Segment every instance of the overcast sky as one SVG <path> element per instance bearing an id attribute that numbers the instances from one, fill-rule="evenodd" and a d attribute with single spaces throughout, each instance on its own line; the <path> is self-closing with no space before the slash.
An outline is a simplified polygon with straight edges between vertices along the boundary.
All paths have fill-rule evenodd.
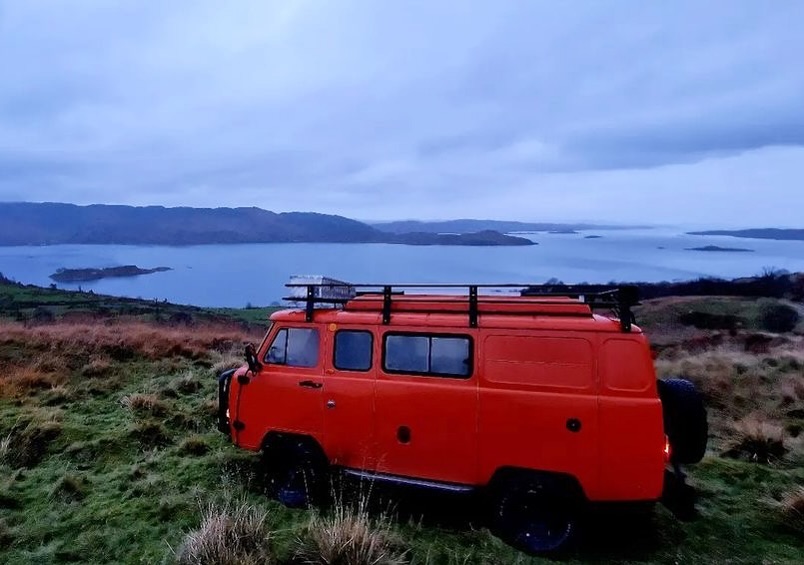
<path id="1" fill-rule="evenodd" d="M 370 219 L 485 217 L 500 219 L 672 223 L 748 226 L 804 226 L 804 1 L 612 2 L 316 0 L 233 1 L 0 0 L 0 200 L 210 206 L 257 206 L 278 211 L 306 210 Z"/>

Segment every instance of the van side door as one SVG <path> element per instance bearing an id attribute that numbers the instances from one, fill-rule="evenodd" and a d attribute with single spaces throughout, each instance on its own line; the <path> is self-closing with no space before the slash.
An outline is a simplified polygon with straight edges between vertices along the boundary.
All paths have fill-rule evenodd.
<path id="1" fill-rule="evenodd" d="M 375 434 L 378 447 L 377 472 L 443 482 L 474 484 L 477 472 L 477 378 L 474 373 L 475 359 L 475 330 L 465 332 L 448 333 L 444 331 L 386 331 L 382 337 L 382 365 L 376 380 L 376 415 Z"/>

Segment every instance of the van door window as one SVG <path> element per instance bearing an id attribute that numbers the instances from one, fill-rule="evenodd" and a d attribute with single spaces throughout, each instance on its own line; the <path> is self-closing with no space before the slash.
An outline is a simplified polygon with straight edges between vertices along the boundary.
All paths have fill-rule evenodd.
<path id="1" fill-rule="evenodd" d="M 368 331 L 341 330 L 337 332 L 335 336 L 334 355 L 333 364 L 336 369 L 347 371 L 367 371 L 371 368 L 372 362 L 373 338 L 372 333 Z"/>
<path id="2" fill-rule="evenodd" d="M 319 349 L 319 335 L 317 329 L 299 328 L 284 328 L 278 332 L 270 346 L 264 360 L 266 363 L 296 367 L 315 367 L 318 361 Z"/>
<path id="3" fill-rule="evenodd" d="M 467 378 L 471 375 L 472 365 L 471 342 L 470 338 L 466 336 L 451 336 L 424 334 L 386 334 L 384 346 L 384 361 L 383 368 L 387 372 L 449 377 Z"/>

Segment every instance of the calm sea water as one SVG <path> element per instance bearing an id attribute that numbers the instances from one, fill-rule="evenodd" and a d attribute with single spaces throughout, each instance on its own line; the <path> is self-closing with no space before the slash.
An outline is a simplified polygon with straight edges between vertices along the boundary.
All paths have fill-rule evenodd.
<path id="1" fill-rule="evenodd" d="M 540 245 L 528 247 L 421 247 L 380 244 L 266 244 L 183 246 L 64 245 L 43 247 L 0 247 L 0 273 L 21 282 L 47 286 L 52 282 L 48 277 L 59 268 L 105 267 L 132 264 L 145 268 L 172 267 L 171 271 L 130 278 L 108 279 L 80 285 L 98 293 L 154 299 L 205 306 L 269 305 L 285 296 L 283 285 L 291 274 L 321 274 L 348 281 L 368 283 L 387 282 L 466 282 L 489 283 L 518 282 L 542 283 L 553 277 L 568 283 L 588 282 L 684 280 L 701 276 L 737 277 L 757 274 L 768 267 L 804 272 L 804 242 L 691 236 L 667 229 L 614 231 L 598 230 L 577 235 L 553 234 L 528 234 Z M 754 249 L 754 253 L 695 252 L 684 249 L 708 245 Z M 584 239 L 584 235 L 594 234 L 604 236 L 599 239 Z M 79 285 L 58 284 L 62 288 L 75 288 Z"/>

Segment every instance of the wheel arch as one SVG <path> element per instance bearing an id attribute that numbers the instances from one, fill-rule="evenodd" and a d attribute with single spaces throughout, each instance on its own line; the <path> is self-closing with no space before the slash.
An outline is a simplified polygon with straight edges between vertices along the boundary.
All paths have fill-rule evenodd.
<path id="1" fill-rule="evenodd" d="M 579 504 L 588 502 L 588 498 L 579 480 L 574 476 L 568 473 L 553 471 L 532 469 L 509 466 L 504 466 L 495 470 L 486 487 L 492 493 L 497 492 L 514 482 L 534 482 L 544 485 L 549 489 L 557 493 L 563 493 L 568 500 Z"/>

